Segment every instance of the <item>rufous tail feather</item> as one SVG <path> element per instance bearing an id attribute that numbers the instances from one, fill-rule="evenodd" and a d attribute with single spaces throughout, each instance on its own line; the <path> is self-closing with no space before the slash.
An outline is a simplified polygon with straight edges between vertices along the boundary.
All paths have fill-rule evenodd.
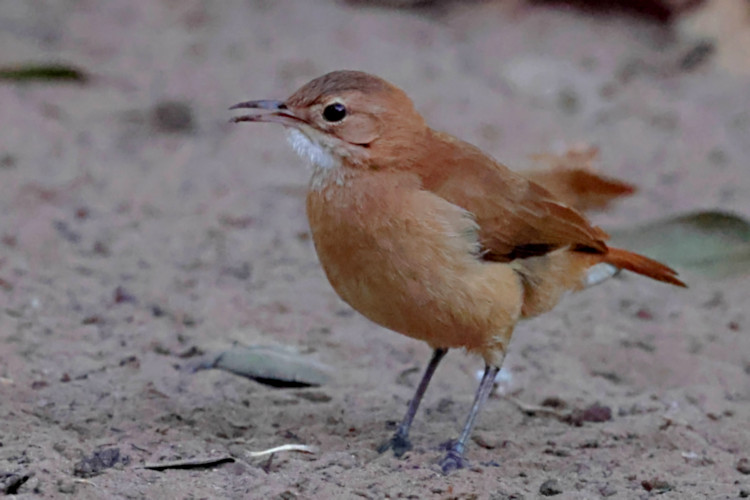
<path id="1" fill-rule="evenodd" d="M 564 203 L 578 210 L 585 211 L 596 209 L 604 209 L 613 201 L 618 198 L 632 195 L 636 190 L 635 186 L 619 180 L 606 177 L 584 168 L 559 168 L 550 170 L 540 170 L 521 172 L 527 178 L 541 185 Z"/>
<path id="2" fill-rule="evenodd" d="M 677 272 L 669 267 L 654 260 L 646 257 L 626 250 L 610 247 L 603 261 L 619 268 L 624 269 L 646 276 L 655 280 L 683 287 L 688 286 L 677 277 Z"/>

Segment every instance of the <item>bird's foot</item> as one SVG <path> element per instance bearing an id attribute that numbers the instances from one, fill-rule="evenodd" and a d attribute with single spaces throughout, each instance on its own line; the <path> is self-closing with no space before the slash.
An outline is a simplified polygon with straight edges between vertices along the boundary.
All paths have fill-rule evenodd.
<path id="1" fill-rule="evenodd" d="M 393 435 L 393 437 L 380 445 L 377 450 L 381 454 L 389 450 L 393 450 L 394 455 L 398 458 L 402 457 L 406 452 L 412 449 L 412 445 L 407 436 L 397 433 Z"/>
<path id="2" fill-rule="evenodd" d="M 468 461 L 464 458 L 462 454 L 453 449 L 450 449 L 440 462 L 440 466 L 444 475 L 447 475 L 451 472 L 458 469 L 464 468 L 468 466 Z"/>

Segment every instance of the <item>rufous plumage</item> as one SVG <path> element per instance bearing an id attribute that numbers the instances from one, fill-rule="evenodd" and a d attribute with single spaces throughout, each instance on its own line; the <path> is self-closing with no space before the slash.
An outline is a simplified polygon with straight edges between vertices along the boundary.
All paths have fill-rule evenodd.
<path id="1" fill-rule="evenodd" d="M 465 466 L 464 449 L 480 409 L 489 394 L 517 322 L 550 311 L 566 292 L 579 290 L 604 280 L 622 268 L 672 285 L 685 286 L 672 269 L 646 257 L 606 246 L 607 234 L 539 184 L 512 171 L 466 141 L 430 128 L 402 90 L 375 76 L 357 71 L 335 71 L 309 82 L 284 101 L 261 100 L 240 103 L 231 109 L 255 109 L 255 113 L 235 118 L 235 122 L 277 122 L 287 129 L 291 146 L 314 167 L 307 196 L 307 212 L 315 248 L 330 283 L 342 299 L 373 322 L 407 336 L 427 342 L 435 351 L 400 428 L 380 450 L 391 448 L 399 456 L 411 447 L 407 435 L 420 401 L 434 370 L 449 348 L 463 348 L 484 358 L 486 369 L 464 429 L 440 464 L 444 472 Z"/>

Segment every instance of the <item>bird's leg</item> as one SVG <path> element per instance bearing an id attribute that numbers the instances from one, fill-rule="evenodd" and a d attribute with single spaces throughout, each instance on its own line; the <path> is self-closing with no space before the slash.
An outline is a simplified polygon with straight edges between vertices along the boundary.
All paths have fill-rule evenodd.
<path id="1" fill-rule="evenodd" d="M 400 457 L 412 448 L 411 444 L 408 438 L 410 428 L 423 396 L 432 377 L 439 363 L 447 352 L 447 349 L 437 348 L 434 351 L 430 361 L 410 403 L 406 413 L 402 421 L 391 439 L 382 444 L 378 449 L 379 454 L 391 449 L 396 457 Z"/>
<path id="2" fill-rule="evenodd" d="M 483 405 L 487 399 L 493 387 L 496 375 L 499 371 L 499 366 L 491 366 L 487 365 L 483 377 L 477 390 L 473 404 L 459 439 L 452 444 L 447 453 L 443 458 L 440 463 L 443 473 L 446 474 L 456 469 L 465 467 L 464 451 L 466 443 L 471 434 L 473 428 L 477 417 Z"/>

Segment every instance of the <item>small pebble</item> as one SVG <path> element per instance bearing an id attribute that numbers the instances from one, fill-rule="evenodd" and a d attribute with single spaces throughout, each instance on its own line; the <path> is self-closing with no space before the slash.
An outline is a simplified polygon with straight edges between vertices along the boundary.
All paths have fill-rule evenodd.
<path id="1" fill-rule="evenodd" d="M 613 496 L 617 494 L 617 490 L 609 484 L 605 484 L 599 488 L 599 492 L 602 497 L 608 497 Z"/>
<path id="2" fill-rule="evenodd" d="M 151 119 L 153 125 L 159 131 L 167 133 L 189 133 L 195 130 L 195 123 L 192 110 L 188 103 L 177 101 L 165 101 L 156 105 L 153 109 Z"/>
<path id="3" fill-rule="evenodd" d="M 10 154 L 6 154 L 0 155 L 0 168 L 9 169 L 15 167 L 16 163 L 16 158 Z"/>
<path id="4" fill-rule="evenodd" d="M 501 438 L 489 433 L 482 432 L 478 432 L 473 435 L 472 439 L 475 443 L 481 447 L 487 449 L 494 449 L 498 447 L 501 443 Z"/>
<path id="5" fill-rule="evenodd" d="M 65 494 L 75 494 L 76 490 L 76 484 L 72 481 L 68 481 L 60 479 L 57 484 L 58 492 Z"/>
<path id="6" fill-rule="evenodd" d="M 541 484 L 539 490 L 540 494 L 544 496 L 554 496 L 562 493 L 563 490 L 561 488 L 558 481 L 555 479 L 550 479 Z"/>
<path id="7" fill-rule="evenodd" d="M 133 303 L 137 302 L 136 298 L 126 289 L 122 286 L 117 286 L 113 294 L 114 302 L 118 304 L 123 303 Z"/>
<path id="8" fill-rule="evenodd" d="M 594 404 L 585 409 L 582 416 L 583 421 L 588 422 L 595 422 L 599 423 L 608 421 L 612 419 L 612 413 L 611 408 L 595 403 Z"/>
<path id="9" fill-rule="evenodd" d="M 670 491 L 674 488 L 666 481 L 658 478 L 654 478 L 649 480 L 643 480 L 641 483 L 642 487 L 647 491 L 655 491 L 659 493 Z"/>
<path id="10" fill-rule="evenodd" d="M 74 466 L 73 474 L 78 477 L 89 478 L 98 475 L 104 470 L 113 467 L 119 463 L 126 465 L 130 463 L 130 457 L 121 455 L 119 448 L 106 448 L 94 452 L 89 456 L 85 457 L 78 462 Z"/>

